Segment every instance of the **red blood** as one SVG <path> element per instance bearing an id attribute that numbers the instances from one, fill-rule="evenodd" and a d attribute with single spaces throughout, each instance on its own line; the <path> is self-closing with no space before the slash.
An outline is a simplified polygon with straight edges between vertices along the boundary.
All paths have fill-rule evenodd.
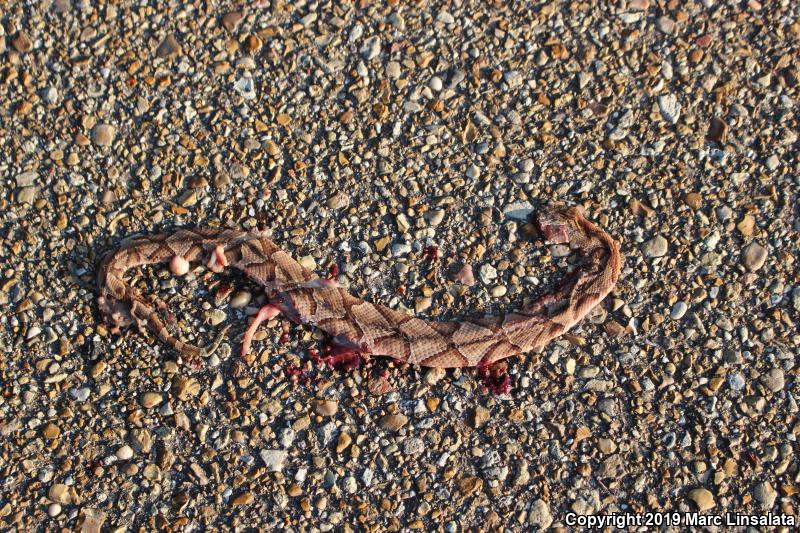
<path id="1" fill-rule="evenodd" d="M 323 361 L 322 357 L 320 356 L 319 351 L 315 348 L 310 348 L 309 347 L 308 352 L 314 362 L 318 363 L 322 363 Z"/>
<path id="2" fill-rule="evenodd" d="M 360 367 L 362 362 L 362 352 L 356 349 L 335 345 L 326 345 L 324 348 L 325 357 L 323 359 L 331 368 L 335 368 L 339 370 L 349 371 L 354 370 Z"/>
<path id="3" fill-rule="evenodd" d="M 510 393 L 510 377 L 507 372 L 506 364 L 495 364 L 493 365 L 479 365 L 477 369 L 479 376 L 486 387 L 492 392 L 499 395 Z"/>
<path id="4" fill-rule="evenodd" d="M 338 277 L 340 273 L 339 269 L 338 264 L 335 263 L 330 267 L 328 275 L 328 279 L 334 279 Z"/>
<path id="5" fill-rule="evenodd" d="M 440 252 L 438 246 L 433 245 L 425 248 L 424 252 L 430 261 L 437 261 L 440 256 Z"/>
<path id="6" fill-rule="evenodd" d="M 291 363 L 286 369 L 286 374 L 293 382 L 297 382 L 302 375 L 302 370 Z"/>

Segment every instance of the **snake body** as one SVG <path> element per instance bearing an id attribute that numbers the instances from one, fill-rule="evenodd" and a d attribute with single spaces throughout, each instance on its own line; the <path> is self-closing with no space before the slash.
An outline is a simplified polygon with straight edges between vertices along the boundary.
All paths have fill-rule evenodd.
<path id="1" fill-rule="evenodd" d="M 555 289 L 528 305 L 506 314 L 454 321 L 429 320 L 404 313 L 356 297 L 334 283 L 309 271 L 264 235 L 227 229 L 196 228 L 129 239 L 105 258 L 98 272 L 100 310 L 114 330 L 132 323 L 150 331 L 185 358 L 195 360 L 211 351 L 221 339 L 222 334 L 207 348 L 187 344 L 172 334 L 161 319 L 157 305 L 149 303 L 124 280 L 125 271 L 145 265 L 164 263 L 183 271 L 175 265 L 203 261 L 216 270 L 226 267 L 236 269 L 265 290 L 270 302 L 268 312 L 259 314 L 258 321 L 280 313 L 293 321 L 315 326 L 330 335 L 340 346 L 349 346 L 365 354 L 389 357 L 412 364 L 430 367 L 487 367 L 499 360 L 540 348 L 575 325 L 613 289 L 620 275 L 621 261 L 618 242 L 585 218 L 578 209 L 547 208 L 539 212 L 536 221 L 544 237 L 552 243 L 567 243 L 580 255 L 578 267 L 558 283 Z M 251 341 L 246 334 L 245 347 Z"/>

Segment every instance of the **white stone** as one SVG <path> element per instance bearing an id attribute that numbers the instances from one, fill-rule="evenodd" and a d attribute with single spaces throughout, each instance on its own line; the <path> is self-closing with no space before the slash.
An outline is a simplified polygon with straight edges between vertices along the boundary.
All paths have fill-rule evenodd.
<path id="1" fill-rule="evenodd" d="M 259 454 L 268 471 L 273 472 L 282 471 L 286 457 L 288 456 L 288 451 L 281 449 L 262 449 Z"/>

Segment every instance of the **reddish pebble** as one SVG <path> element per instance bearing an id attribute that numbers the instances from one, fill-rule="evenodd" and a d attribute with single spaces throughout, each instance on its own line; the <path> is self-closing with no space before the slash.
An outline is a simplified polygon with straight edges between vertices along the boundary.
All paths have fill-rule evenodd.
<path id="1" fill-rule="evenodd" d="M 459 282 L 465 285 L 470 287 L 475 284 L 475 280 L 471 264 L 466 264 L 454 275 L 454 280 Z"/>
<path id="2" fill-rule="evenodd" d="M 711 34 L 705 34 L 695 40 L 695 42 L 699 46 L 705 48 L 709 46 L 712 43 L 713 37 Z"/>

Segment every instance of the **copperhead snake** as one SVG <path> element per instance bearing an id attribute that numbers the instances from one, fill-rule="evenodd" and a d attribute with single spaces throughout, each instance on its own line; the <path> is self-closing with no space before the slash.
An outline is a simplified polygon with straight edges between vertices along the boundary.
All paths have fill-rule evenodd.
<path id="1" fill-rule="evenodd" d="M 579 266 L 560 281 L 554 289 L 531 304 L 507 314 L 455 321 L 427 320 L 362 300 L 339 287 L 335 281 L 319 277 L 304 267 L 264 235 L 227 229 L 196 228 L 179 230 L 172 233 L 130 238 L 103 260 L 98 272 L 99 308 L 114 332 L 130 323 L 149 330 L 187 360 L 196 361 L 212 352 L 223 338 L 223 330 L 207 348 L 185 343 L 172 334 L 160 317 L 156 305 L 147 302 L 123 279 L 127 270 L 145 265 L 168 263 L 174 275 L 186 274 L 191 263 L 202 261 L 215 272 L 231 266 L 264 289 L 269 303 L 262 307 L 244 335 L 242 356 L 248 352 L 254 333 L 261 322 L 280 314 L 294 322 L 313 325 L 331 336 L 339 358 L 353 352 L 374 356 L 389 356 L 401 361 L 427 367 L 488 367 L 501 359 L 538 349 L 576 324 L 612 290 L 620 276 L 621 260 L 618 242 L 585 218 L 578 209 L 545 208 L 539 212 L 535 220 L 545 239 L 552 243 L 568 243 L 579 255 Z"/>

